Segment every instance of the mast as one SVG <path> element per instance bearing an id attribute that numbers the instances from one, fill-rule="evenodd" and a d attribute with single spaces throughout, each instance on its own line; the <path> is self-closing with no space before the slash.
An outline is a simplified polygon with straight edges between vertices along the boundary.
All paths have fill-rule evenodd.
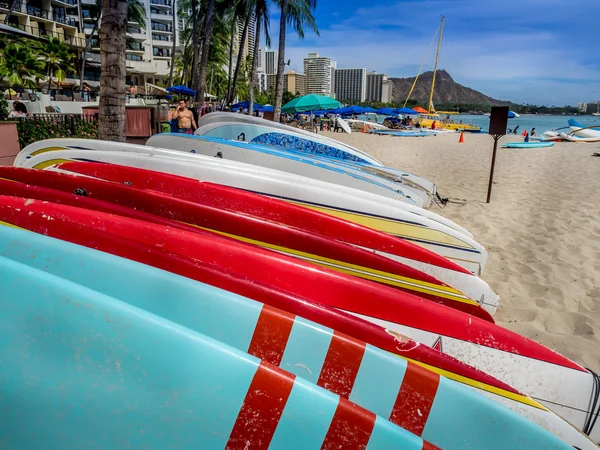
<path id="1" fill-rule="evenodd" d="M 434 88 L 435 86 L 436 74 L 439 57 L 440 50 L 445 20 L 445 16 L 442 16 L 439 36 L 436 56 L 433 74 L 432 83 L 429 102 L 428 107 L 428 113 L 432 112 Z"/>

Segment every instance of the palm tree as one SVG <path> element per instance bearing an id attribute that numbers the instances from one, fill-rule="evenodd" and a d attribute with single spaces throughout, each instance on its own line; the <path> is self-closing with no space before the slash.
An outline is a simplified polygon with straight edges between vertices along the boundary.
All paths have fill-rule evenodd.
<path id="1" fill-rule="evenodd" d="M 200 5 L 198 0 L 191 0 L 192 28 L 192 46 L 193 50 L 192 67 L 191 73 L 192 77 L 191 82 L 191 87 L 197 91 L 198 78 L 198 74 L 197 69 L 200 58 L 200 25 Z"/>
<path id="2" fill-rule="evenodd" d="M 254 89 L 257 82 L 257 76 L 256 72 L 257 66 L 261 32 L 261 25 L 264 26 L 266 45 L 270 47 L 270 41 L 269 28 L 270 24 L 268 6 L 268 0 L 255 0 L 255 6 L 254 13 L 256 22 L 254 49 L 252 59 L 252 63 L 249 77 L 250 81 L 249 92 L 249 99 L 250 103 L 249 108 L 249 115 L 253 115 L 254 93 Z"/>
<path id="3" fill-rule="evenodd" d="M 285 37 L 287 24 L 291 25 L 297 33 L 300 39 L 304 39 L 304 26 L 307 26 L 314 31 L 317 35 L 319 34 L 315 19 L 311 11 L 316 8 L 317 0 L 278 0 L 281 12 L 280 19 L 280 23 L 278 57 L 278 64 L 276 80 L 276 94 L 274 106 L 274 121 L 278 122 L 280 120 L 283 92 L 283 82 L 285 59 Z"/>
<path id="4" fill-rule="evenodd" d="M 5 80 L 12 86 L 21 86 L 29 88 L 35 88 L 37 84 L 36 81 L 43 77 L 42 67 L 35 54 L 29 48 L 17 43 L 11 43 L 6 46 L 0 56 L 0 79 Z"/>
<path id="5" fill-rule="evenodd" d="M 173 77 L 175 62 L 177 45 L 176 44 L 177 38 L 176 40 L 177 35 L 176 10 L 177 12 L 176 4 L 176 0 L 172 0 L 172 8 L 171 12 L 173 19 L 172 24 L 173 32 L 172 38 L 173 42 L 172 46 L 171 55 L 170 72 L 169 79 L 167 84 L 171 86 L 173 85 Z"/>
<path id="6" fill-rule="evenodd" d="M 240 41 L 238 45 L 238 55 L 234 73 L 231 85 L 231 90 L 229 94 L 228 101 L 229 104 L 233 103 L 235 97 L 237 82 L 243 58 L 243 50 L 246 43 L 248 27 L 252 17 L 253 6 L 254 0 L 239 0 L 239 10 L 237 15 L 236 22 L 243 19 L 244 20 L 244 24 Z"/>
<path id="7" fill-rule="evenodd" d="M 124 141 L 126 134 L 125 121 L 126 103 L 125 94 L 126 66 L 126 35 L 128 4 L 128 0 L 103 0 L 102 21 L 100 30 L 101 64 L 99 115 L 99 139 L 118 141 Z"/>
<path id="8" fill-rule="evenodd" d="M 48 89 L 50 91 L 54 75 L 59 83 L 65 80 L 67 72 L 75 73 L 74 60 L 76 56 L 65 43 L 58 38 L 54 37 L 33 43 L 33 49 L 39 54 L 38 58 L 46 72 L 48 77 Z"/>
<path id="9" fill-rule="evenodd" d="M 4 24 L 7 25 L 9 24 L 9 20 L 13 13 L 16 6 L 19 2 L 19 0 L 12 0 L 10 5 L 9 10 L 4 20 Z"/>
<path id="10" fill-rule="evenodd" d="M 206 14 L 204 28 L 204 33 L 200 65 L 200 69 L 198 87 L 196 94 L 196 103 L 204 102 L 206 86 L 206 76 L 209 57 L 209 52 L 213 29 L 216 4 L 216 0 L 208 0 L 208 4 Z"/>

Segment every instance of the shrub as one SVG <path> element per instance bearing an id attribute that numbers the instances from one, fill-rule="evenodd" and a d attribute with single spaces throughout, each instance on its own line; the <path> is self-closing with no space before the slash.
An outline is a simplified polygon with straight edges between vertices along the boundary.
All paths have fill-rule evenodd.
<path id="1" fill-rule="evenodd" d="M 60 116 L 55 120 L 51 120 L 35 118 L 20 118 L 17 126 L 19 138 L 19 142 L 21 149 L 34 142 L 46 139 L 57 138 L 73 138 L 98 139 L 98 124 L 97 120 L 83 120 L 80 118 L 72 116 Z"/>

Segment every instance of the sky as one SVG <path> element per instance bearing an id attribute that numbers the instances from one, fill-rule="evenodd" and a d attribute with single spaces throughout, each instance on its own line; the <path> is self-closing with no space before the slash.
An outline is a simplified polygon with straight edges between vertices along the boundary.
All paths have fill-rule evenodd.
<path id="1" fill-rule="evenodd" d="M 290 68 L 303 73 L 303 60 L 309 52 L 317 52 L 336 61 L 338 68 L 364 68 L 394 77 L 411 77 L 416 75 L 430 47 L 424 70 L 433 70 L 436 42 L 430 45 L 443 15 L 446 19 L 438 68 L 447 70 L 455 81 L 497 99 L 523 103 L 563 106 L 600 100 L 600 41 L 599 36 L 600 0 L 367 0 L 317 0 L 316 17 L 320 35 L 307 31 L 303 41 L 288 27 L 285 58 L 291 60 Z M 271 15 L 272 48 L 278 47 L 279 13 L 273 8 Z"/>

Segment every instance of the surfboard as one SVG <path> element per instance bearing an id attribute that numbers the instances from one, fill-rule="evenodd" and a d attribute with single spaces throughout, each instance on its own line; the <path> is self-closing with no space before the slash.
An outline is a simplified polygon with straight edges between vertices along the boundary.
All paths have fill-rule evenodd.
<path id="1" fill-rule="evenodd" d="M 67 280 L 129 304 L 252 355 L 354 402 L 443 448 L 451 449 L 474 448 L 511 448 L 518 443 L 517 436 L 522 433 L 535 442 L 532 435 L 540 435 L 540 430 L 480 395 L 474 395 L 465 387 L 399 358 L 390 358 L 386 352 L 338 332 L 277 309 L 182 277 L 121 258 L 37 235 L 33 237 L 25 231 L 1 227 L 0 253 L 3 257 Z M 558 417 L 546 411 L 545 416 L 551 417 L 566 430 L 571 430 L 574 441 L 590 448 L 594 445 Z M 433 424 L 447 421 L 446 401 L 461 413 L 452 423 L 453 434 Z M 279 332 L 278 340 L 265 339 L 265 334 L 276 328 Z M 503 442 L 490 443 L 490 437 L 497 435 Z M 309 354 L 304 348 L 307 341 L 312 343 Z M 237 333 L 231 333 L 231 323 L 235 323 Z M 478 430 L 473 427 L 474 420 L 481 426 Z M 76 265 L 77 271 L 68 270 Z"/>
<path id="2" fill-rule="evenodd" d="M 503 148 L 540 148 L 553 147 L 555 143 L 553 142 L 510 142 L 512 143 L 507 143 L 502 145 Z"/>
<path id="3" fill-rule="evenodd" d="M 336 118 L 336 120 L 339 125 L 344 131 L 345 132 L 350 134 L 351 133 L 351 129 L 349 125 L 345 120 L 340 117 Z"/>
<path id="4" fill-rule="evenodd" d="M 175 256 L 187 259 L 195 265 L 195 269 L 180 274 L 207 282 L 219 287 L 224 287 L 214 283 L 228 283 L 228 290 L 252 298 L 260 291 L 258 299 L 264 301 L 269 297 L 261 288 L 269 286 L 275 290 L 275 297 L 287 293 L 314 300 L 357 315 L 387 328 L 389 332 L 406 334 L 427 345 L 433 346 L 505 381 L 509 378 L 513 386 L 526 385 L 536 392 L 535 397 L 574 424 L 583 423 L 590 414 L 590 397 L 594 391 L 595 380 L 589 372 L 566 358 L 530 340 L 490 323 L 464 313 L 424 300 L 420 302 L 404 301 L 408 294 L 377 284 L 311 266 L 307 268 L 305 262 L 256 248 L 250 252 L 238 243 L 225 240 L 214 242 L 217 237 L 209 237 L 174 229 L 160 231 L 160 226 L 125 218 L 58 205 L 51 206 L 32 200 L 2 197 L 0 201 L 0 220 L 44 234 L 97 248 L 102 245 L 110 245 L 111 253 L 119 254 L 132 246 L 148 258 L 150 248 L 157 249 L 162 256 L 143 261 L 162 268 Z M 208 267 L 197 265 L 199 258 L 207 258 Z M 207 267 L 211 275 L 206 276 L 203 267 Z M 110 243 L 111 236 L 117 237 L 117 242 Z"/>
<path id="5" fill-rule="evenodd" d="M 0 258 L 0 272 L 3 288 L 0 292 L 0 341 L 3 388 L 6 407 L 0 413 L 4 448 L 122 448 L 124 443 L 151 448 L 188 448 L 198 446 L 212 450 L 260 448 L 286 449 L 290 442 L 305 448 L 324 446 L 358 448 L 374 442 L 376 448 L 406 447 L 413 449 L 433 448 L 415 435 L 332 393 L 288 372 L 191 329 L 129 304 L 29 266 Z M 553 443 L 549 438 L 539 434 L 540 443 Z M 29 418 L 25 431 L 22 417 Z"/>
<path id="6" fill-rule="evenodd" d="M 468 297 L 476 300 L 490 311 L 499 305 L 499 297 L 483 280 L 447 259 L 414 244 L 357 224 L 286 202 L 242 190 L 163 173 L 112 164 L 103 164 L 87 162 L 67 162 L 56 166 L 60 172 L 97 178 L 143 189 L 162 192 L 168 195 L 204 205 L 227 209 L 263 220 L 274 221 L 290 227 L 302 229 L 330 240 L 338 240 L 367 250 L 402 263 L 426 273 L 465 293 Z M 6 171 L 15 169 L 0 169 Z"/>
<path id="7" fill-rule="evenodd" d="M 215 112 L 204 115 L 199 121 L 195 135 L 201 135 L 241 141 L 266 143 L 315 155 L 328 156 L 337 160 L 378 167 L 380 172 L 396 177 L 401 176 L 435 194 L 436 189 L 435 184 L 430 181 L 411 173 L 386 166 L 365 152 L 349 145 L 323 135 L 316 134 L 312 132 L 259 118 L 224 112 Z"/>
<path id="8" fill-rule="evenodd" d="M 273 147 L 209 137 L 179 134 L 175 133 L 162 133 L 151 136 L 146 143 L 148 146 L 213 157 L 254 165 L 293 174 L 369 192 L 386 197 L 409 202 L 421 207 L 430 205 L 431 199 L 427 193 L 407 186 L 400 183 L 394 183 L 376 175 L 358 171 L 350 167 L 337 165 L 322 159 L 315 159 L 307 155 L 280 151 Z"/>
<path id="9" fill-rule="evenodd" d="M 145 190 L 85 177 L 77 177 L 55 172 L 0 167 L 0 195 L 27 197 L 47 201 L 57 201 L 94 210 L 96 206 L 86 201 L 90 198 L 129 208 L 133 211 L 149 213 L 145 220 L 191 231 L 204 230 L 301 259 L 337 271 L 390 286 L 460 310 L 493 322 L 492 316 L 475 301 L 459 291 L 424 273 L 398 262 L 357 247 L 310 232 L 223 209 L 186 201 L 153 191 Z M 132 216 L 129 212 L 121 209 L 113 211 L 105 204 L 100 211 Z M 55 190 L 72 195 L 77 192 L 81 197 L 72 199 L 58 194 Z M 154 220 L 154 216 L 168 220 L 168 222 Z"/>
<path id="10" fill-rule="evenodd" d="M 358 190 L 333 189 L 331 184 L 300 177 L 295 177 L 279 172 L 236 163 L 227 165 L 205 156 L 202 165 L 196 157 L 177 152 L 165 157 L 153 154 L 150 147 L 136 146 L 148 150 L 146 154 L 131 152 L 65 149 L 52 144 L 58 143 L 49 140 L 45 147 L 41 147 L 32 158 L 23 157 L 24 149 L 21 153 L 22 159 L 14 165 L 37 168 L 48 168 L 73 159 L 88 161 L 105 162 L 154 170 L 222 184 L 264 194 L 358 223 L 410 241 L 453 260 L 458 264 L 476 274 L 480 274 L 487 259 L 487 254 L 481 245 L 461 233 L 447 227 L 440 222 L 431 220 L 418 214 L 427 210 L 407 208 L 407 204 L 395 202 L 388 204 L 383 197 L 373 196 Z M 79 140 L 93 148 L 99 141 Z M 120 148 L 121 144 L 111 143 L 116 149 Z M 72 142 L 76 148 L 79 142 Z"/>

